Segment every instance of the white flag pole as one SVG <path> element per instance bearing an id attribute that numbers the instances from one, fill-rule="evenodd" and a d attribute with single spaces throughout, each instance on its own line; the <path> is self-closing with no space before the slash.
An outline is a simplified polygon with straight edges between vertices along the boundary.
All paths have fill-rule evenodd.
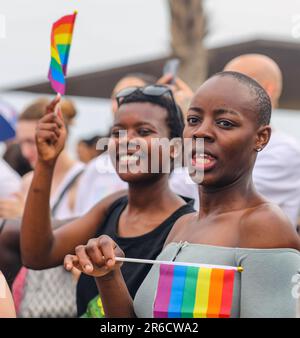
<path id="1" fill-rule="evenodd" d="M 165 261 L 153 260 L 143 259 L 131 258 L 115 257 L 115 260 L 118 262 L 140 263 L 145 264 L 162 264 L 178 266 L 184 266 L 201 268 L 210 268 L 217 269 L 232 270 L 240 272 L 244 271 L 242 267 L 238 267 L 221 265 L 202 264 L 192 263 L 181 262 L 175 261 L 177 262 L 171 261 Z"/>

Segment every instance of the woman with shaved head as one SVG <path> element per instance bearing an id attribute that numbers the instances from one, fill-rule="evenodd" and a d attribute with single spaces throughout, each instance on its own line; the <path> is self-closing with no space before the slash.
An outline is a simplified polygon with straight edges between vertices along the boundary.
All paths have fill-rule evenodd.
<path id="1" fill-rule="evenodd" d="M 233 59 L 224 67 L 224 71 L 233 71 L 241 73 L 247 75 L 255 80 L 265 89 L 271 100 L 272 106 L 274 108 L 276 108 L 282 92 L 282 81 L 283 83 L 282 73 L 279 67 L 275 61 L 269 57 L 265 55 L 259 54 L 245 54 L 237 57 Z"/>
<path id="2" fill-rule="evenodd" d="M 300 212 L 300 176 L 299 172 L 300 162 L 300 146 L 298 142 L 289 135 L 287 135 L 273 128 L 273 131 L 269 142 L 264 151 L 258 154 L 257 160 L 253 172 L 253 179 L 258 192 L 274 203 L 280 206 L 295 227 L 297 226 L 298 216 Z M 277 108 L 283 87 L 283 77 L 280 69 L 276 62 L 266 55 L 256 54 L 244 54 L 233 59 L 224 67 L 225 71 L 235 71 L 246 75 L 257 81 L 265 90 L 269 96 L 271 101 L 273 110 Z"/>
<path id="3" fill-rule="evenodd" d="M 291 279 L 300 267 L 300 243 L 296 232 L 281 209 L 264 198 L 255 189 L 252 178 L 252 172 L 258 152 L 264 149 L 270 139 L 271 129 L 269 125 L 271 113 L 271 101 L 265 90 L 254 80 L 242 74 L 234 72 L 222 72 L 212 77 L 201 86 L 191 101 L 183 137 L 193 139 L 193 149 L 191 155 L 191 162 L 194 170 L 204 173 L 203 181 L 199 184 L 200 212 L 182 216 L 173 227 L 157 260 L 235 266 L 243 266 L 244 272 L 236 274 L 231 310 L 228 315 L 232 317 L 294 317 L 296 313 L 296 301 L 291 294 Z M 110 317 L 151 317 L 153 313 L 153 306 L 159 283 L 159 266 L 155 263 L 137 293 L 133 302 L 126 288 L 120 269 L 120 264 L 114 257 L 124 255 L 117 243 L 105 235 L 89 242 L 83 251 L 74 256 L 66 256 L 65 266 L 72 264 L 85 273 L 95 277 L 106 315 Z M 195 141 L 200 138 L 204 140 L 204 153 L 196 153 Z M 204 316 L 213 317 L 216 313 L 208 311 Z M 193 313 L 185 313 L 184 316 L 193 316 Z"/>

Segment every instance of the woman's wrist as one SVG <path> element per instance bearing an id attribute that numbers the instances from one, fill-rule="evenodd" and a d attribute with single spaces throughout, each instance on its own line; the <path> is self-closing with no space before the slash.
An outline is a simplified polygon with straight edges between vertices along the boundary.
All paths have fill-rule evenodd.
<path id="1" fill-rule="evenodd" d="M 111 271 L 107 274 L 103 276 L 98 277 L 94 278 L 100 283 L 105 282 L 109 282 L 114 281 L 119 278 L 122 274 L 120 268 L 116 268 L 116 269 Z"/>
<path id="2" fill-rule="evenodd" d="M 53 171 L 56 163 L 56 159 L 52 161 L 43 161 L 42 159 L 38 159 L 36 166 L 37 171 L 39 169 L 40 169 L 44 171 L 44 170 L 51 171 L 49 172 Z"/>

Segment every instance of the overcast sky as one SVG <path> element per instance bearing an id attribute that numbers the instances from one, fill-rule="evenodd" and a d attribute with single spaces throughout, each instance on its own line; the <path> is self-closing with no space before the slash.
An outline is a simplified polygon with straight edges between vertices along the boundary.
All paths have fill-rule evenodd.
<path id="1" fill-rule="evenodd" d="M 91 70 L 98 69 L 152 59 L 158 56 L 166 55 L 169 51 L 169 17 L 165 0 L 41 0 L 0 0 L 0 88 L 38 82 L 46 79 L 49 62 L 49 37 L 52 23 L 61 16 L 70 13 L 76 9 L 79 11 L 70 58 L 69 75 L 76 74 Z M 300 42 L 300 0 L 250 0 L 205 0 L 205 7 L 209 22 L 209 34 L 205 42 L 208 47 L 223 45 L 233 42 L 255 38 L 268 38 Z"/>

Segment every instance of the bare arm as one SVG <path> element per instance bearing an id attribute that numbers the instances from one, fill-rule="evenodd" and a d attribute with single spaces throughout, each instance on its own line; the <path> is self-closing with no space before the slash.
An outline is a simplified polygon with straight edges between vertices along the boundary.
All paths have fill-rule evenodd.
<path id="1" fill-rule="evenodd" d="M 0 234 L 0 271 L 2 271 L 10 287 L 11 286 L 22 265 L 20 254 L 20 220 L 5 220 L 2 230 Z"/>
<path id="2" fill-rule="evenodd" d="M 133 308 L 133 301 L 130 295 L 126 285 L 122 274 L 120 269 L 114 271 L 108 276 L 95 278 L 96 284 L 100 295 L 104 310 L 105 316 L 107 318 L 136 318 Z"/>
<path id="3" fill-rule="evenodd" d="M 118 192 L 106 198 L 95 206 L 91 211 L 81 218 L 69 223 L 54 231 L 52 229 L 50 214 L 50 207 L 49 203 L 52 178 L 56 161 L 65 144 L 66 132 L 61 116 L 54 114 L 55 106 L 60 101 L 58 97 L 48 106 L 46 115 L 39 122 L 36 135 L 36 141 L 38 152 L 38 160 L 25 206 L 21 229 L 21 252 L 24 265 L 34 269 L 43 269 L 53 267 L 62 264 L 66 254 L 73 252 L 76 246 L 80 244 L 85 244 L 90 238 L 94 237 L 99 225 L 105 219 L 108 208 L 116 199 L 125 194 L 124 192 Z"/>
<path id="4" fill-rule="evenodd" d="M 36 143 L 38 154 L 38 159 L 34 174 L 25 205 L 21 230 L 21 251 L 24 264 L 32 268 L 39 268 L 43 258 L 50 250 L 52 242 L 52 233 L 49 202 L 50 198 L 51 184 L 56 161 L 64 147 L 66 138 L 66 130 L 61 113 L 56 114 L 55 111 L 60 100 L 60 96 L 57 96 L 48 106 L 44 116 L 39 120 L 36 132 Z"/>
<path id="5" fill-rule="evenodd" d="M 103 222 L 112 203 L 120 197 L 125 195 L 127 191 L 120 191 L 105 198 L 91 209 L 86 215 L 64 225 L 53 231 L 49 214 L 44 209 L 44 204 L 49 205 L 49 200 L 45 200 L 43 205 L 43 195 L 39 199 L 39 218 L 29 211 L 29 216 L 26 218 L 24 213 L 21 231 L 21 249 L 23 264 L 33 269 L 43 269 L 57 266 L 62 264 L 65 256 L 70 253 L 74 253 L 76 246 L 87 243 L 89 239 L 94 237 L 101 223 Z"/>
<path id="6" fill-rule="evenodd" d="M 133 306 L 133 301 L 130 295 L 122 275 L 120 268 L 120 263 L 115 261 L 115 257 L 124 257 L 124 253 L 110 237 L 106 236 L 101 236 L 98 238 L 89 240 L 88 244 L 84 246 L 80 246 L 76 248 L 76 255 L 67 255 L 65 259 L 64 265 L 67 270 L 70 271 L 75 268 L 88 275 L 95 277 L 96 282 L 103 306 L 106 318 L 119 318 L 123 317 L 127 318 L 131 318 L 135 317 Z"/>

